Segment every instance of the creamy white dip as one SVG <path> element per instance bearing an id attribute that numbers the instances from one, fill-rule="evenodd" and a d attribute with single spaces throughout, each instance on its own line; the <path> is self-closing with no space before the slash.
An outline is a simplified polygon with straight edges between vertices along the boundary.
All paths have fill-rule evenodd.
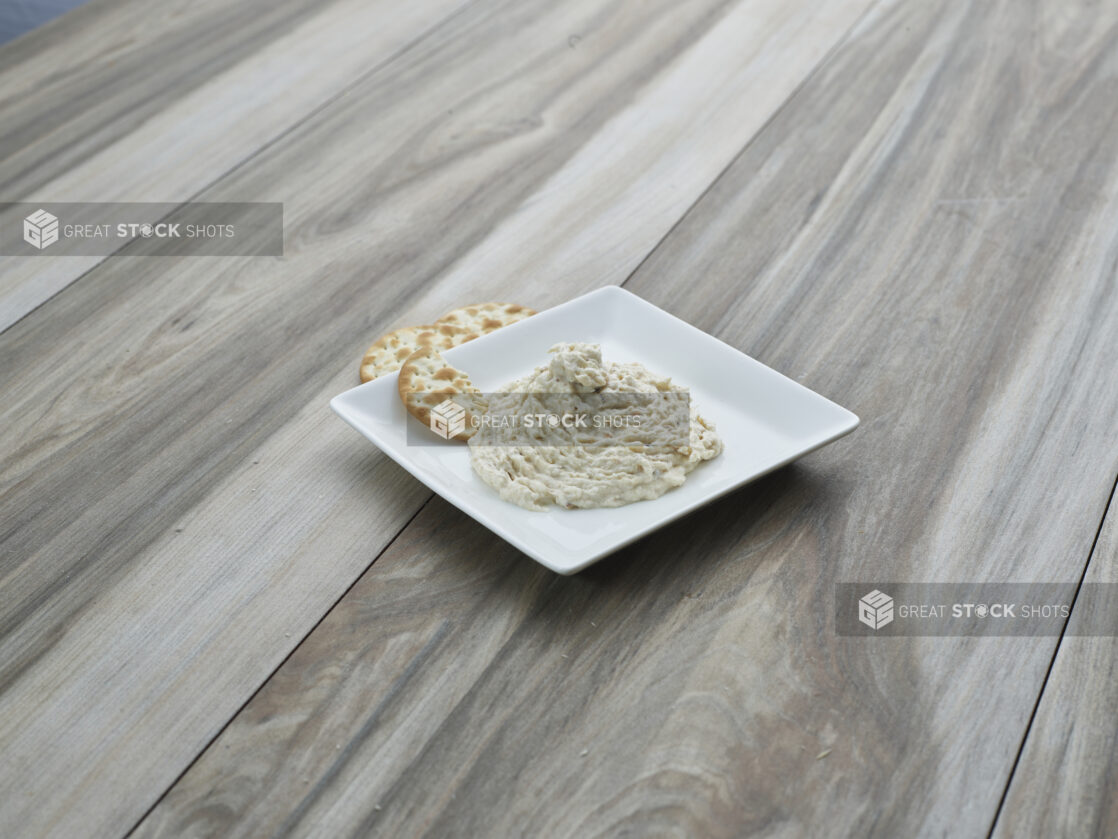
<path id="1" fill-rule="evenodd" d="M 505 500 L 531 510 L 543 510 L 553 504 L 568 508 L 614 507 L 658 497 L 683 484 L 688 473 L 702 462 L 716 457 L 723 449 L 713 424 L 703 419 L 689 402 L 688 390 L 636 363 L 603 362 L 599 344 L 570 343 L 552 346 L 550 362 L 503 387 L 498 395 L 491 397 L 487 415 L 492 424 L 483 426 L 469 441 L 472 469 Z M 590 423 L 554 426 L 538 420 L 526 429 L 523 418 L 555 415 L 559 403 L 564 417 L 592 414 Z M 514 439 L 498 419 L 509 417 L 521 419 Z M 640 427 L 623 426 L 620 422 L 638 412 Z M 501 444 L 510 438 L 529 445 Z"/>

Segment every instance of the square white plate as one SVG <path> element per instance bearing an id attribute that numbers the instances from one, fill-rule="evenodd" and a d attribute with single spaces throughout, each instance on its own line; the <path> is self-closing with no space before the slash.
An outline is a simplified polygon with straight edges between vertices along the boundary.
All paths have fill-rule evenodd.
<path id="1" fill-rule="evenodd" d="M 500 499 L 471 469 L 466 445 L 434 439 L 434 444 L 408 445 L 405 423 L 418 421 L 408 416 L 397 394 L 396 375 L 380 378 L 335 396 L 330 405 L 336 413 L 424 484 L 504 539 L 555 572 L 569 575 L 677 518 L 852 431 L 859 424 L 858 416 L 618 286 L 607 286 L 443 353 L 448 362 L 467 372 L 482 392 L 494 392 L 546 361 L 548 348 L 559 342 L 598 342 L 607 361 L 638 362 L 688 388 L 703 417 L 713 421 L 726 446 L 722 454 L 692 471 L 683 485 L 654 500 L 609 509 L 529 511 Z"/>

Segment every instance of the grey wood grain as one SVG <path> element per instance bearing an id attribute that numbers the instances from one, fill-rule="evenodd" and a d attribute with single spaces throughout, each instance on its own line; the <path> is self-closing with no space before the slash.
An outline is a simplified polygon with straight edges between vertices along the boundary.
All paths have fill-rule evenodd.
<path id="1" fill-rule="evenodd" d="M 421 0 L 403 5 L 385 0 L 335 0 L 331 2 L 201 2 L 162 4 L 158 13 L 132 0 L 93 3 L 0 50 L 0 196 L 4 201 L 39 200 L 70 202 L 185 201 L 250 157 L 449 15 L 464 0 Z M 98 264 L 104 257 L 55 257 L 45 253 L 33 258 L 0 258 L 0 331 Z M 21 221 L 13 210 L 0 212 L 1 225 L 19 225 Z"/>
<path id="2" fill-rule="evenodd" d="M 0 49 L 0 193 L 10 202 L 46 189 L 53 180 L 122 139 L 174 102 L 314 15 L 317 4 L 306 2 L 246 2 L 232 5 L 206 0 L 191 2 L 176 0 L 163 4 L 156 14 L 142 0 L 93 0 Z M 56 196 L 55 200 L 83 200 Z"/>
<path id="3" fill-rule="evenodd" d="M 428 493 L 382 457 L 355 453 L 353 434 L 326 412 L 327 398 L 355 381 L 355 361 L 374 334 L 393 325 L 426 320 L 465 299 L 512 297 L 543 307 L 632 271 L 866 7 L 840 0 L 805 15 L 783 2 L 614 5 L 581 2 L 473 4 L 210 189 L 204 198 L 284 201 L 288 248 L 284 260 L 107 260 L 0 336 L 7 411 L 2 431 L 4 532 L 0 590 L 0 785 L 15 792 L 0 803 L 0 832 L 15 825 L 26 835 L 77 830 L 110 835 L 134 823 L 417 510 Z M 535 269 L 479 270 L 514 250 Z"/>
<path id="4" fill-rule="evenodd" d="M 1084 567 L 1118 467 L 1113 421 L 1118 405 L 1113 369 L 1118 168 L 1111 139 L 1118 109 L 1111 82 L 1118 55 L 1118 8 L 1063 3 L 882 4 L 783 108 L 626 286 L 854 409 L 864 418 L 858 433 L 689 517 L 572 579 L 544 572 L 439 499 L 432 500 L 153 811 L 136 835 L 292 833 L 347 835 L 985 835 L 991 825 L 1057 639 L 845 638 L 835 636 L 830 604 L 836 580 L 1074 580 Z"/>
<path id="5" fill-rule="evenodd" d="M 1118 599 L 1110 588 L 1118 589 L 1118 519 L 1113 500 L 1083 582 L 1090 586 L 1109 586 L 1105 593 L 1077 603 L 1068 624 L 1068 633 L 1062 640 L 992 835 L 996 839 L 1026 835 L 1110 838 L 1118 833 L 1118 636 L 1093 634 L 1116 625 Z"/>

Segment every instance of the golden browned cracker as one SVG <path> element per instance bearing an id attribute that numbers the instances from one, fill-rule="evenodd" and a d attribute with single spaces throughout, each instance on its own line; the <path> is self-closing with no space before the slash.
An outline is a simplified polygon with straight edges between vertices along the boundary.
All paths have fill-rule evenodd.
<path id="1" fill-rule="evenodd" d="M 473 385 L 467 374 L 448 365 L 436 347 L 424 347 L 409 356 L 400 369 L 398 380 L 398 392 L 408 412 L 429 427 L 432 409 L 450 397 L 466 409 L 466 429 L 452 438 L 466 441 L 477 431 L 473 419 L 483 413 L 486 407 L 477 388 Z"/>
<path id="2" fill-rule="evenodd" d="M 517 304 L 492 302 L 469 305 L 456 309 L 439 318 L 436 322 L 450 324 L 485 334 L 536 314 L 535 310 Z"/>
<path id="3" fill-rule="evenodd" d="M 479 336 L 481 332 L 448 323 L 405 327 L 390 332 L 376 340 L 365 353 L 360 366 L 361 381 L 366 382 L 399 369 L 405 360 L 418 349 L 432 347 L 439 349 L 448 349 Z"/>

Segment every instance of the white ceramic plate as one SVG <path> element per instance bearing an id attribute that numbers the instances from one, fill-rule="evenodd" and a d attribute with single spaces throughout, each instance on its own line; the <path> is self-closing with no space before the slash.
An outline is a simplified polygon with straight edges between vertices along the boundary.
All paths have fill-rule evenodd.
<path id="1" fill-rule="evenodd" d="M 548 348 L 559 342 L 591 342 L 601 344 L 605 360 L 638 363 L 687 387 L 703 416 L 715 423 L 726 447 L 721 455 L 690 472 L 685 484 L 656 499 L 611 509 L 529 511 L 504 501 L 471 471 L 467 446 L 452 442 L 418 445 L 408 443 L 405 424 L 419 422 L 407 415 L 398 397 L 396 375 L 381 378 L 349 390 L 330 401 L 335 412 L 424 484 L 517 548 L 557 573 L 571 574 L 677 518 L 852 431 L 859 424 L 858 416 L 618 286 L 607 286 L 443 353 L 449 363 L 468 372 L 481 391 L 492 393 L 546 361 Z"/>

